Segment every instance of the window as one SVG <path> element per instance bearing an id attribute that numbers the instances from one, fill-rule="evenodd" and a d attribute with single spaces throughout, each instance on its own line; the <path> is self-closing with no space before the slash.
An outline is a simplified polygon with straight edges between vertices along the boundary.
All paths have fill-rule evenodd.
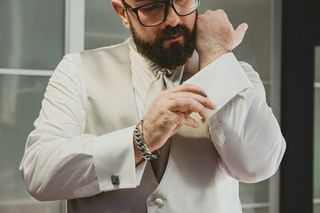
<path id="1" fill-rule="evenodd" d="M 30 0 L 26 1 L 12 0 L 2 0 L 0 3 L 0 58 L 0 68 L 34 69 L 54 69 L 58 61 L 60 60 L 64 53 L 64 1 L 62 0 L 55 1 L 43 0 Z"/>
<path id="2" fill-rule="evenodd" d="M 64 53 L 64 9 L 65 2 L 62 0 L 50 1 L 52 0 L 30 0 L 26 1 L 16 0 L 0 0 L 0 7 L 0 105 L 0 171 L 1 169 L 0 182 L 1 187 L 0 194 L 0 212 L 32 213 L 36 212 L 51 213 L 61 212 L 62 206 L 62 202 L 38 202 L 29 195 L 23 182 L 18 168 L 24 151 L 25 143 L 28 134 L 33 127 L 33 122 L 37 116 L 41 106 L 41 102 L 51 71 L 61 59 Z"/>

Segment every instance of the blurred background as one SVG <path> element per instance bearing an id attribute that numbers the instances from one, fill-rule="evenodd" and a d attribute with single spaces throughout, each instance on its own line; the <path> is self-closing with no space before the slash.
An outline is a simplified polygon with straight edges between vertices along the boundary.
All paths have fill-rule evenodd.
<path id="1" fill-rule="evenodd" d="M 210 9 L 225 9 L 234 26 L 247 21 L 249 29 L 242 45 L 235 50 L 238 59 L 249 62 L 259 73 L 266 89 L 267 99 L 281 125 L 288 144 L 288 149 L 280 171 L 269 180 L 255 184 L 240 184 L 240 194 L 244 213 L 320 213 L 320 49 L 318 32 L 311 31 L 314 21 L 308 22 L 303 30 L 295 31 L 303 20 L 308 19 L 313 10 L 312 4 L 305 6 L 303 14 L 294 20 L 300 8 L 298 1 L 262 0 L 201 0 L 200 12 Z M 33 127 L 33 122 L 38 114 L 45 89 L 51 74 L 64 55 L 71 52 L 95 48 L 118 43 L 125 40 L 129 35 L 115 14 L 109 0 L 0 0 L 0 213 L 65 213 L 65 202 L 37 202 L 27 192 L 21 178 L 18 167 L 23 154 L 26 138 Z"/>

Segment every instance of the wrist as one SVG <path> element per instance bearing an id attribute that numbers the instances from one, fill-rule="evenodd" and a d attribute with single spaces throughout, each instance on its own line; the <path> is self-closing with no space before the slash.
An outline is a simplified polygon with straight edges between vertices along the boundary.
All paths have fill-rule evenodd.
<path id="1" fill-rule="evenodd" d="M 223 55 L 229 52 L 228 50 L 224 49 L 210 53 L 207 53 L 199 55 L 199 58 L 200 70 L 202 69 L 219 58 Z"/>
<path id="2" fill-rule="evenodd" d="M 136 155 L 137 157 L 142 156 L 140 157 L 148 161 L 151 160 L 156 159 L 158 158 L 158 154 L 159 153 L 155 154 L 151 151 L 146 143 L 145 144 L 143 129 L 143 120 L 142 120 L 140 121 L 139 121 L 135 128 L 134 133 L 134 140 L 136 151 L 139 152 L 139 155 Z"/>
<path id="3" fill-rule="evenodd" d="M 133 137 L 133 145 L 134 149 L 135 163 L 136 165 L 140 163 L 142 160 L 143 159 L 136 145 L 135 140 Z"/>

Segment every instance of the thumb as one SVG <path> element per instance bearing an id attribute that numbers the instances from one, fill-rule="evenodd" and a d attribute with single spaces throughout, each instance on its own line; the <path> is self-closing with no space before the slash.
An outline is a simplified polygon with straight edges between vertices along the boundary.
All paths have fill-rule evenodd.
<path id="1" fill-rule="evenodd" d="M 243 23 L 239 25 L 236 29 L 234 33 L 233 44 L 232 49 L 236 48 L 242 41 L 246 32 L 248 28 L 248 25 L 245 23 Z"/>

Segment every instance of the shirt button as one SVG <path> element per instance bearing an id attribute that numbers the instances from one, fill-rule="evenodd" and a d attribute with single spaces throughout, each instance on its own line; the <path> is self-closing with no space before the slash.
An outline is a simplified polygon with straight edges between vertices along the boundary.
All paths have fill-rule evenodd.
<path id="1" fill-rule="evenodd" d="M 155 201 L 156 206 L 161 207 L 164 205 L 164 201 L 160 198 L 157 198 Z"/>

